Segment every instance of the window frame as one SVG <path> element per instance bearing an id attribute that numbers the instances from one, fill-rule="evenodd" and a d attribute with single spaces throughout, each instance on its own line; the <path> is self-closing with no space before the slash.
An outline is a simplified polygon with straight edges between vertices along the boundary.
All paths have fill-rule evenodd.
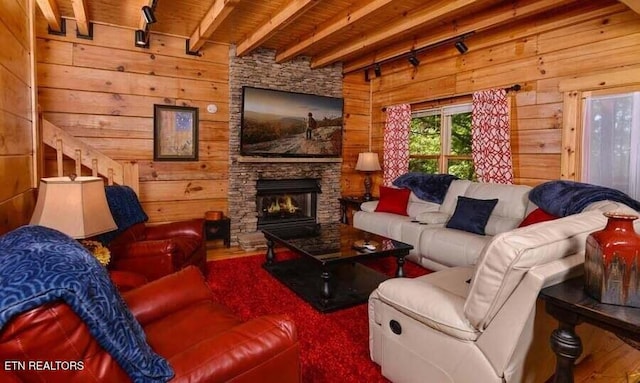
<path id="1" fill-rule="evenodd" d="M 472 104 L 469 100 L 453 104 L 426 106 L 418 108 L 412 108 L 411 119 L 416 118 L 440 115 L 440 153 L 430 155 L 409 153 L 409 160 L 413 159 L 424 160 L 436 160 L 438 165 L 438 173 L 448 173 L 450 161 L 461 160 L 468 160 L 473 162 L 472 153 L 467 155 L 451 154 L 452 115 L 464 113 L 472 113 Z"/>

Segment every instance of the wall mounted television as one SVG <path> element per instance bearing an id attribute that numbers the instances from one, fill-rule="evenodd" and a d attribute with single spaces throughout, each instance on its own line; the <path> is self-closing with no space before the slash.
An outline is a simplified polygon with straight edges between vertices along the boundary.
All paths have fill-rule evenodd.
<path id="1" fill-rule="evenodd" d="M 241 130 L 241 156 L 298 157 L 340 157 L 342 148 L 343 112 L 344 99 L 332 97 L 267 89 L 245 86 L 242 93 Z"/>

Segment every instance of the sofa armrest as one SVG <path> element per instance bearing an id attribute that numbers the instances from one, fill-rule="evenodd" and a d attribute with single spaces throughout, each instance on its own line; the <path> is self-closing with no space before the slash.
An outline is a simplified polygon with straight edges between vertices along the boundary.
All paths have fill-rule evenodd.
<path id="1" fill-rule="evenodd" d="M 211 292 L 199 270 L 193 266 L 189 266 L 175 273 L 163 277 L 137 288 L 124 293 L 123 297 L 133 315 L 142 324 L 149 323 L 168 314 L 175 312 L 198 301 L 207 300 L 211 300 L 212 296 Z"/>
<path id="2" fill-rule="evenodd" d="M 204 219 L 191 219 L 193 220 L 180 221 L 163 224 L 155 226 L 146 226 L 146 240 L 152 240 L 183 236 L 189 236 L 201 238 L 204 238 Z"/>
<path id="3" fill-rule="evenodd" d="M 120 254 L 124 258 L 128 259 L 133 258 L 155 257 L 174 253 L 177 249 L 175 242 L 169 238 L 165 238 L 163 239 L 139 241 L 116 245 L 109 247 L 112 257 L 116 260 L 120 259 Z"/>
<path id="4" fill-rule="evenodd" d="M 300 382 L 299 348 L 296 329 L 294 324 L 286 315 L 270 315 L 256 318 L 238 325 L 214 338 L 206 339 L 181 353 L 173 356 L 169 360 L 176 374 L 176 382 L 207 381 L 225 382 L 229 381 L 238 382 Z"/>

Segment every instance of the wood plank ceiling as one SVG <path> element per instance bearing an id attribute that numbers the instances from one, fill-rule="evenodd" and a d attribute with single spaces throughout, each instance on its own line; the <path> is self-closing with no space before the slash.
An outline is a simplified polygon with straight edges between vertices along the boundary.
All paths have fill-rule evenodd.
<path id="1" fill-rule="evenodd" d="M 209 41 L 223 42 L 237 45 L 237 55 L 245 55 L 259 47 L 275 49 L 277 61 L 283 62 L 300 55 L 311 57 L 311 67 L 320 67 L 342 62 L 344 72 L 351 72 L 396 58 L 444 44 L 451 44 L 463 37 L 471 44 L 474 35 L 531 17 L 542 17 L 575 5 L 582 0 L 395 0 L 180 0 L 37 0 L 39 8 L 47 20 L 52 31 L 61 31 L 64 18 L 76 19 L 80 35 L 89 35 L 91 23 L 115 25 L 135 30 L 149 28 L 154 33 L 163 33 L 188 39 L 189 50 L 195 52 Z M 151 6 L 158 21 L 148 27 L 141 11 L 142 6 Z M 640 0 L 619 0 L 636 12 L 640 12 Z M 615 3 L 615 0 L 592 0 L 603 3 Z"/>

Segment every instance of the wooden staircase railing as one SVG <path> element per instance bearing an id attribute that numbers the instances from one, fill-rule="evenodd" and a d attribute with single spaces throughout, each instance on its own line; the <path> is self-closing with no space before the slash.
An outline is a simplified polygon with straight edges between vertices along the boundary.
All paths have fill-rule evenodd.
<path id="1" fill-rule="evenodd" d="M 138 195 L 139 189 L 139 173 L 138 164 L 134 162 L 126 162 L 122 164 L 114 160 L 58 127 L 45 119 L 41 119 L 41 137 L 43 143 L 55 149 L 57 154 L 57 168 L 58 176 L 63 176 L 63 160 L 64 156 L 74 159 L 76 174 L 80 175 L 82 166 L 90 167 L 93 176 L 101 176 L 105 177 L 109 185 L 117 184 L 130 186 Z"/>

